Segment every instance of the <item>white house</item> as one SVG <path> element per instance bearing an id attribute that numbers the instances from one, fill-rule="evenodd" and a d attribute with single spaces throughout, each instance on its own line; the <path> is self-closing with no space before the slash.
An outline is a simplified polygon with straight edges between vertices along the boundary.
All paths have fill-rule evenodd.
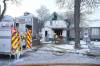
<path id="1" fill-rule="evenodd" d="M 91 21 L 87 22 L 89 31 L 90 38 L 93 40 L 100 40 L 100 20 L 95 20 L 97 21 L 93 20 L 89 20 Z"/>
<path id="2" fill-rule="evenodd" d="M 62 20 L 51 20 L 53 21 L 49 21 L 45 22 L 44 27 L 44 29 L 43 27 L 41 31 L 42 37 L 41 41 L 46 42 L 52 41 L 54 37 L 55 32 L 57 34 L 55 35 L 62 36 L 63 36 L 63 40 L 66 40 L 67 36 L 67 32 L 66 28 L 67 30 L 67 25 L 66 21 Z"/>

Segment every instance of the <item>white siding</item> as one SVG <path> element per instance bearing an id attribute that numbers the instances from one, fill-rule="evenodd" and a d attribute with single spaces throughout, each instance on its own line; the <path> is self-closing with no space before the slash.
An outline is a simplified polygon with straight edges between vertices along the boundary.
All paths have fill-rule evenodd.
<path id="1" fill-rule="evenodd" d="M 66 37 L 66 30 L 63 30 L 62 35 L 64 37 Z"/>
<path id="2" fill-rule="evenodd" d="M 99 35 L 99 28 L 92 28 L 92 35 Z"/>

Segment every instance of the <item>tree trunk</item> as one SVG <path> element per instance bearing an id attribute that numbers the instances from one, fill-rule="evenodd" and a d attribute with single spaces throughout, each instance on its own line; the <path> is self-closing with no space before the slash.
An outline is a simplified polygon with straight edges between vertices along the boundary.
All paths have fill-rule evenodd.
<path id="1" fill-rule="evenodd" d="M 67 44 L 69 44 L 70 38 L 70 21 L 66 19 L 65 22 L 66 20 L 66 26 L 68 22 L 68 25 L 66 29 L 66 40 Z"/>
<path id="2" fill-rule="evenodd" d="M 1 14 L 0 12 L 0 21 L 1 21 L 4 15 L 6 10 L 6 8 L 7 4 L 6 6 L 6 0 L 3 0 L 4 8 L 2 12 Z"/>
<path id="3" fill-rule="evenodd" d="M 81 48 L 80 47 L 80 26 L 79 28 L 80 20 L 80 8 L 81 0 L 74 0 L 74 23 L 75 35 L 75 49 Z"/>

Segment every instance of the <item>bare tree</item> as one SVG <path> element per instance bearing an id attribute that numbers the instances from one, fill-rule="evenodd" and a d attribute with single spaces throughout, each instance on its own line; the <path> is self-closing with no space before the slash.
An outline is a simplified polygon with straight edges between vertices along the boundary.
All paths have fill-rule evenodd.
<path id="1" fill-rule="evenodd" d="M 4 8 L 1 14 L 0 15 L 0 21 L 1 21 L 3 17 L 6 10 L 7 5 L 6 4 L 6 0 L 3 0 Z"/>
<path id="2" fill-rule="evenodd" d="M 1 12 L 0 15 L 0 21 L 1 21 L 6 11 L 7 7 L 6 1 L 12 1 L 14 3 L 18 3 L 18 1 L 16 0 L 2 0 L 3 4 L 3 9 L 4 10 L 0 11 Z M 1 5 L 0 4 L 0 6 L 1 6 Z M 1 10 L 1 9 L 0 8 L 0 10 Z"/>
<path id="3" fill-rule="evenodd" d="M 50 16 L 49 9 L 48 9 L 44 6 L 42 6 L 38 9 L 37 10 L 38 18 L 40 19 L 41 29 L 44 25 L 44 22 L 48 20 Z"/>
<path id="4" fill-rule="evenodd" d="M 50 15 L 49 10 L 49 8 L 48 10 L 46 6 L 41 6 L 38 10 L 37 8 L 37 13 L 40 20 L 45 21 L 47 20 Z"/>
<path id="5" fill-rule="evenodd" d="M 80 20 L 80 8 L 81 0 L 74 0 L 74 4 L 75 2 L 74 7 L 74 23 L 75 35 L 75 48 L 80 48 L 80 26 L 79 28 Z"/>
<path id="6" fill-rule="evenodd" d="M 72 9 L 70 10 L 74 11 L 74 22 L 75 36 L 75 48 L 80 48 L 80 25 L 79 27 L 80 23 L 80 15 L 84 13 L 91 14 L 93 8 L 94 9 L 99 5 L 97 5 L 100 0 L 57 0 L 57 3 L 60 3 L 61 7 L 65 7 L 67 6 L 68 9 Z M 73 6 L 73 4 L 74 4 L 74 5 Z M 66 5 L 66 6 L 65 6 L 65 5 Z"/>

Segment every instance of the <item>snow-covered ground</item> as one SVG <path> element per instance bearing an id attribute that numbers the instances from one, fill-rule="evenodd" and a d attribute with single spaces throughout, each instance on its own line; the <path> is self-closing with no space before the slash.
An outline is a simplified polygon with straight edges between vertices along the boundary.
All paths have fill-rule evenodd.
<path id="1" fill-rule="evenodd" d="M 67 44 L 60 45 L 56 45 L 46 44 L 46 45 L 40 48 L 37 52 L 33 53 L 34 52 L 28 52 L 24 54 L 27 55 L 27 56 L 17 60 L 9 64 L 9 65 L 12 64 L 16 64 L 14 65 L 19 64 L 55 64 L 53 63 L 57 64 L 61 63 L 62 64 L 68 64 L 66 63 L 71 64 L 100 64 L 100 56 L 95 57 L 97 56 L 89 56 L 79 53 L 73 53 L 65 52 L 65 53 L 61 55 L 55 54 L 56 52 L 51 51 L 53 50 L 58 51 L 59 50 L 63 50 L 63 51 L 68 49 L 72 50 L 70 49 L 74 49 L 73 46 L 74 45 L 65 45 Z M 79 50 L 80 52 L 84 50 Z"/>
<path id="2" fill-rule="evenodd" d="M 66 47 L 65 44 L 62 44 L 57 46 L 64 47 L 66 48 L 67 45 L 69 46 L 67 48 L 70 48 L 68 49 L 73 48 L 69 45 L 74 45 L 75 43 L 75 41 L 71 41 L 68 43 L 70 44 L 66 44 Z M 80 41 L 81 47 L 84 48 L 88 48 L 88 46 L 85 41 L 81 40 Z M 100 41 L 91 41 L 91 43 L 95 46 L 100 47 Z M 42 42 L 45 44 L 53 44 L 50 42 Z"/>
<path id="3" fill-rule="evenodd" d="M 80 63 L 81 65 L 81 63 L 85 64 L 83 63 L 90 64 L 100 64 L 100 56 L 90 56 L 86 55 L 86 53 L 89 49 L 88 50 L 88 45 L 83 41 L 81 39 L 81 45 L 82 49 L 78 50 L 74 49 L 74 44 L 75 42 L 74 41 L 70 41 L 70 44 L 62 44 L 56 45 L 58 44 L 51 44 L 46 42 L 46 44 L 42 45 L 44 46 L 39 49 L 37 49 L 39 50 L 35 52 L 31 51 L 33 52 L 28 52 L 23 55 L 22 58 L 21 58 L 10 63 L 11 64 L 34 64 L 49 63 L 69 63 L 67 64 L 72 63 L 77 63 L 75 64 Z M 93 42 L 95 46 L 100 46 L 100 42 L 98 41 L 91 41 L 92 44 Z M 65 52 L 61 54 L 60 54 L 59 51 Z M 57 55 L 56 53 L 57 51 Z"/>
<path id="4" fill-rule="evenodd" d="M 46 46 L 44 48 L 49 50 L 62 51 L 63 50 L 64 51 L 68 51 L 73 52 L 86 54 L 90 49 L 89 50 L 88 46 L 85 41 L 81 40 L 80 39 L 81 48 L 83 49 L 78 50 L 74 49 L 74 46 L 75 42 L 74 41 L 70 41 L 69 44 L 59 44 L 59 45 L 48 42 L 44 42 L 47 43 L 43 46 Z M 91 41 L 91 45 L 92 44 L 96 47 L 100 47 L 100 41 Z"/>

